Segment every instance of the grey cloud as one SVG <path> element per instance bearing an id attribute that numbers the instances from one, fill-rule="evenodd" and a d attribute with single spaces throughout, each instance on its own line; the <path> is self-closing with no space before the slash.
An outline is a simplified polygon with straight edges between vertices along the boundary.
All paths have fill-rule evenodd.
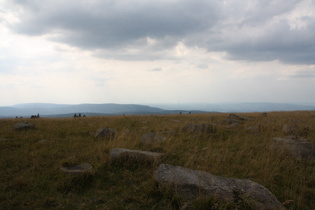
<path id="1" fill-rule="evenodd" d="M 311 69 L 313 70 L 301 70 L 296 72 L 289 77 L 293 78 L 315 78 L 315 69 Z"/>
<path id="2" fill-rule="evenodd" d="M 275 60 L 279 60 L 286 63 L 299 64 L 315 64 L 315 37 L 312 35 L 315 34 L 315 19 L 313 19 L 309 22 L 309 26 L 305 29 L 292 30 L 286 21 L 281 21 L 275 24 L 271 27 L 267 27 L 263 30 L 259 29 L 258 34 L 243 34 L 241 39 L 220 40 L 214 48 L 217 50 L 227 51 L 229 59 L 242 60 L 262 61 Z M 237 32 L 233 36 L 238 37 Z M 242 33 L 241 30 L 238 32 Z"/>
<path id="3" fill-rule="evenodd" d="M 200 69 L 208 69 L 208 65 L 203 63 L 196 66 L 196 67 Z"/>
<path id="4" fill-rule="evenodd" d="M 162 68 L 161 67 L 157 67 L 157 68 L 150 69 L 150 71 L 162 71 Z"/>
<path id="5" fill-rule="evenodd" d="M 147 37 L 162 39 L 166 37 L 179 37 L 175 40 L 182 38 L 187 34 L 204 30 L 214 24 L 218 18 L 217 16 L 218 4 L 216 1 L 194 1 L 190 0 L 178 1 L 140 1 L 136 0 L 124 1 L 93 1 L 94 3 L 87 5 L 87 1 L 79 1 L 69 0 L 64 6 L 58 1 L 48 1 L 45 4 L 39 1 L 29 1 L 29 6 L 25 7 L 25 1 L 23 2 L 24 9 L 27 8 L 21 15 L 23 18 L 21 23 L 13 27 L 16 31 L 30 35 L 39 35 L 61 31 L 60 37 L 55 37 L 55 40 L 67 43 L 78 47 L 87 48 L 96 48 L 98 49 L 119 47 L 132 44 L 140 39 Z"/>
<path id="6" fill-rule="evenodd" d="M 76 47 L 93 50 L 97 56 L 128 60 L 155 59 L 176 59 L 164 51 L 172 48 L 180 41 L 189 46 L 197 46 L 212 51 L 222 51 L 227 53 L 229 59 L 252 61 L 259 61 L 278 60 L 286 63 L 299 64 L 315 64 L 315 15 L 311 16 L 306 14 L 302 21 L 307 23 L 304 28 L 292 29 L 285 15 L 289 15 L 305 0 L 272 0 L 268 1 L 254 0 L 244 0 L 240 1 L 228 0 L 202 0 L 198 1 L 190 0 L 155 1 L 138 0 L 118 1 L 108 0 L 104 1 L 98 0 L 70 0 L 66 1 L 60 0 L 48 0 L 44 2 L 39 0 L 15 0 L 16 5 L 20 6 L 22 11 L 19 15 L 21 23 L 10 26 L 14 31 L 35 36 L 52 34 L 51 40 L 68 44 Z M 157 42 L 151 45 L 147 42 L 147 38 L 153 39 Z M 309 1 L 311 5 L 315 8 L 315 2 Z"/>

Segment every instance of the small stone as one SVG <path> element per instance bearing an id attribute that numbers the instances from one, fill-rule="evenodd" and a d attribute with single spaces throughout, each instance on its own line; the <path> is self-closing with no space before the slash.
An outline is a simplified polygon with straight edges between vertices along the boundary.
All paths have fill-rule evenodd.
<path id="1" fill-rule="evenodd" d="M 35 129 L 35 125 L 28 122 L 22 122 L 15 124 L 15 127 L 14 127 L 16 131 L 20 131 L 24 130 L 27 131 L 25 130 Z"/>
<path id="2" fill-rule="evenodd" d="M 94 136 L 96 137 L 94 138 L 103 138 L 108 140 L 112 140 L 115 136 L 116 133 L 114 129 L 110 128 L 100 128 L 100 129 L 96 131 Z"/>
<path id="3" fill-rule="evenodd" d="M 186 125 L 182 128 L 182 130 L 183 132 L 191 134 L 203 135 L 216 133 L 217 129 L 215 125 L 210 123 L 206 123 L 198 124 L 194 123 L 190 123 Z"/>
<path id="4" fill-rule="evenodd" d="M 110 154 L 110 156 L 111 162 L 118 163 L 126 165 L 138 165 L 145 166 L 159 163 L 161 161 L 162 157 L 164 154 L 162 153 L 145 151 L 137 150 L 133 150 L 122 148 L 114 148 L 116 149 L 111 149 Z"/>

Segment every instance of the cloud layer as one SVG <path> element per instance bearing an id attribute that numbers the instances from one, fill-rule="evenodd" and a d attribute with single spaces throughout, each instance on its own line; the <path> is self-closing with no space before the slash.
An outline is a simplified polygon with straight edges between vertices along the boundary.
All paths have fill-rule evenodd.
<path id="1" fill-rule="evenodd" d="M 14 0 L 14 7 L 18 21 L 10 24 L 11 29 L 18 33 L 26 34 L 32 36 L 45 36 L 51 40 L 62 43 L 82 49 L 93 50 L 96 55 L 107 58 L 144 60 L 151 59 L 174 59 L 174 55 L 168 52 L 180 44 L 190 47 L 197 47 L 212 52 L 225 52 L 228 59 L 252 61 L 267 61 L 278 60 L 285 63 L 294 64 L 315 64 L 315 2 L 311 0 L 273 0 L 269 1 L 253 0 L 234 1 L 230 0 L 202 0 L 198 1 L 190 0 L 156 0 L 152 1 L 140 0 L 117 1 L 111 0 L 102 1 L 98 0 L 48 0 L 44 2 L 39 0 Z"/>

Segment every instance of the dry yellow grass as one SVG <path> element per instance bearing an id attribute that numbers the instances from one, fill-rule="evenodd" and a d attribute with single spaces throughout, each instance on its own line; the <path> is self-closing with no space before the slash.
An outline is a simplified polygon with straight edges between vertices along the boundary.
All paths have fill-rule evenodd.
<path id="1" fill-rule="evenodd" d="M 204 171 L 220 176 L 250 179 L 265 186 L 282 202 L 289 200 L 294 200 L 289 209 L 312 209 L 315 205 L 315 160 L 300 160 L 291 156 L 282 150 L 275 151 L 270 148 L 272 137 L 283 136 L 282 128 L 284 124 L 292 123 L 309 129 L 306 138 L 315 143 L 315 112 L 274 112 L 263 118 L 259 113 L 248 113 L 240 115 L 254 119 L 245 122 L 237 128 L 230 129 L 220 123 L 229 114 L 160 115 L 152 116 L 120 116 L 53 119 L 39 119 L 27 120 L 36 125 L 36 129 L 23 132 L 17 132 L 13 130 L 14 125 L 23 119 L 0 119 L 0 168 L 0 209 L 39 209 L 44 208 L 87 209 L 177 209 L 181 201 L 164 192 L 160 192 L 153 180 L 152 175 L 154 168 L 129 168 L 113 166 L 109 161 L 109 151 L 113 148 L 124 148 L 151 151 L 165 152 L 164 163 L 181 166 Z M 73 177 L 60 171 L 60 167 L 66 163 L 91 163 L 96 171 L 94 175 Z M 182 128 L 189 122 L 204 123 L 215 123 L 218 129 L 217 133 L 201 136 L 181 132 Z M 112 128 L 116 130 L 116 137 L 111 141 L 94 138 L 94 132 L 101 127 Z M 165 141 L 153 144 L 143 144 L 140 140 L 142 135 L 147 132 L 152 132 L 167 137 Z M 248 126 L 258 126 L 262 131 L 257 134 L 252 134 L 245 131 Z M 222 208 L 236 208 L 220 206 Z M 205 208 L 202 204 L 199 208 Z"/>

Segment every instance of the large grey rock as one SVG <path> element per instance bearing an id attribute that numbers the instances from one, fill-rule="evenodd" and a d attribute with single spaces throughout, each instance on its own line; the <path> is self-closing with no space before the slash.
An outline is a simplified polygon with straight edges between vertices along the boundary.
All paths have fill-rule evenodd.
<path id="1" fill-rule="evenodd" d="M 110 158 L 111 162 L 117 163 L 121 163 L 125 165 L 132 165 L 136 164 L 147 165 L 158 164 L 161 160 L 163 156 L 163 153 L 145 151 L 137 150 L 133 150 L 122 148 L 116 148 L 110 150 Z"/>
<path id="2" fill-rule="evenodd" d="M 306 139 L 301 137 L 291 136 L 289 136 L 284 138 L 278 137 L 274 137 L 272 140 L 272 148 L 279 150 L 284 149 L 286 150 L 292 155 L 299 158 L 315 158 L 315 143 L 310 142 Z"/>
<path id="3" fill-rule="evenodd" d="M 114 129 L 110 128 L 102 128 L 98 129 L 95 133 L 95 137 L 98 138 L 103 138 L 108 140 L 112 140 L 115 136 L 116 133 Z"/>
<path id="4" fill-rule="evenodd" d="M 187 200 L 192 200 L 201 197 L 208 196 L 225 202 L 232 203 L 240 199 L 248 200 L 258 209 L 281 209 L 282 205 L 270 191 L 263 186 L 250 180 L 231 178 L 227 178 L 216 176 L 206 172 L 188 169 L 177 166 L 173 166 L 165 164 L 161 164 L 154 173 L 154 178 L 159 184 L 163 188 L 171 189 L 177 196 Z"/>
<path id="5" fill-rule="evenodd" d="M 14 127 L 15 130 L 18 131 L 33 129 L 35 129 L 35 125 L 28 122 L 19 122 L 21 123 L 16 123 Z"/>
<path id="6" fill-rule="evenodd" d="M 150 132 L 143 134 L 141 138 L 141 142 L 144 143 L 154 143 L 163 141 L 167 138 L 154 134 L 156 133 Z"/>
<path id="7" fill-rule="evenodd" d="M 217 129 L 215 125 L 210 123 L 199 123 L 201 124 L 193 123 L 189 123 L 183 127 L 182 130 L 184 132 L 190 134 L 195 134 L 200 135 L 216 133 Z"/>

